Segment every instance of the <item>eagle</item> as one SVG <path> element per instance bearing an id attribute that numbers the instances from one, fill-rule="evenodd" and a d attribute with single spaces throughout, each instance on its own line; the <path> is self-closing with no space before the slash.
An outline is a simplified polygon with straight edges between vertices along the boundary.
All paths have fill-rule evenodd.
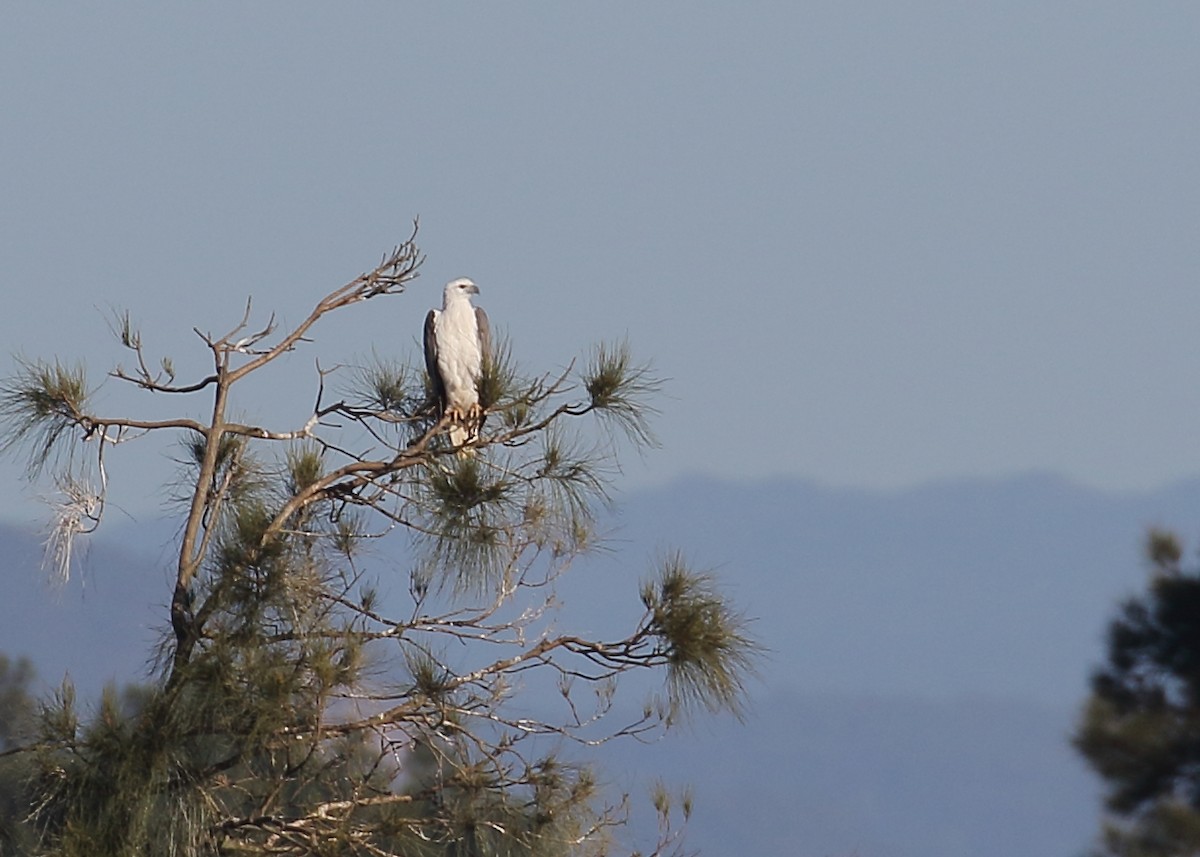
<path id="1" fill-rule="evenodd" d="M 423 335 L 425 361 L 439 417 L 450 418 L 449 436 L 452 445 L 458 447 L 477 438 L 485 417 L 479 401 L 478 383 L 486 362 L 490 357 L 490 326 L 485 310 L 472 306 L 471 297 L 479 293 L 479 288 L 470 278 L 457 278 L 445 285 L 441 310 L 431 309 L 426 316 Z"/>

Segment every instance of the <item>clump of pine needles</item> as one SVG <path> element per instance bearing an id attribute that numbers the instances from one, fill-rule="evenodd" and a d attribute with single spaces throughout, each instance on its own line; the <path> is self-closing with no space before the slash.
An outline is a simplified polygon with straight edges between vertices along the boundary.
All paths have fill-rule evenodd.
<path id="1" fill-rule="evenodd" d="M 740 718 L 744 715 L 745 681 L 756 672 L 756 662 L 763 650 L 747 633 L 748 618 L 735 610 L 717 590 L 713 575 L 691 571 L 678 551 L 661 561 L 657 579 L 642 584 L 642 600 L 650 614 L 649 627 L 658 638 L 668 668 L 668 700 L 673 711 L 687 711 L 701 706 L 713 712 L 727 710 Z"/>
<path id="2" fill-rule="evenodd" d="M 52 362 L 17 360 L 17 372 L 0 383 L 0 421 L 6 428 L 0 444 L 0 452 L 8 452 L 26 443 L 31 447 L 27 467 L 30 477 L 36 477 L 48 461 L 55 456 L 64 440 L 69 439 L 71 430 L 83 425 L 88 390 L 85 371 L 81 364 L 68 365 L 56 360 Z"/>
<path id="3" fill-rule="evenodd" d="M 583 373 L 583 384 L 590 398 L 590 406 L 601 418 L 610 422 L 636 444 L 643 446 L 656 446 L 658 441 L 650 427 L 649 419 L 658 412 L 647 402 L 661 391 L 662 381 L 654 376 L 650 365 L 634 363 L 629 345 L 625 341 L 613 344 L 601 343 L 595 348 Z"/>

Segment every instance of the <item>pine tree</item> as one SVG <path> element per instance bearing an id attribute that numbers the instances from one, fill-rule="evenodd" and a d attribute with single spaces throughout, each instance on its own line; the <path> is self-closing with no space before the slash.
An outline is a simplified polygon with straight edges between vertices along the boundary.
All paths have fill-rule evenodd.
<path id="1" fill-rule="evenodd" d="M 614 833 L 626 819 L 622 797 L 605 793 L 578 752 L 613 739 L 649 737 L 695 709 L 740 711 L 757 650 L 742 615 L 725 600 L 711 578 L 669 555 L 633 599 L 628 634 L 608 641 L 556 630 L 554 585 L 575 557 L 596 545 L 596 512 L 607 499 L 607 470 L 615 436 L 652 444 L 647 419 L 660 384 L 623 344 L 596 347 L 577 371 L 525 378 L 502 345 L 489 357 L 479 387 L 488 422 L 470 453 L 451 447 L 422 372 L 381 355 L 350 371 L 318 368 L 316 403 L 304 424 L 281 428 L 236 421 L 232 416 L 240 382 L 278 369 L 283 356 L 311 345 L 323 317 L 402 295 L 423 262 L 413 234 L 373 270 L 329 293 L 291 330 L 250 329 L 251 308 L 226 335 L 201 335 L 214 367 L 207 376 L 180 382 L 170 359 L 151 360 L 128 313 L 119 316 L 114 331 L 132 359 L 109 375 L 161 399 L 207 397 L 208 420 L 99 414 L 83 366 L 62 361 L 23 360 L 0 390 L 6 449 L 27 454 L 30 479 L 52 470 L 65 499 L 56 508 L 51 553 L 67 574 L 74 538 L 98 526 L 104 514 L 108 448 L 167 431 L 179 435 L 184 452 L 183 513 L 156 682 L 135 700 L 107 693 L 94 717 L 81 718 L 70 687 L 44 707 L 35 744 L 34 815 L 40 853 L 60 855 L 544 855 L 612 853 Z M 382 539 L 403 547 L 407 598 L 400 608 L 377 593 L 369 556 Z M 622 674 L 661 670 L 666 688 L 624 721 L 613 699 Z M 666 833 L 655 851 L 676 847 L 675 833 Z"/>
<path id="2" fill-rule="evenodd" d="M 1124 602 L 1109 627 L 1107 663 L 1092 675 L 1092 691 L 1074 739 L 1077 748 L 1107 784 L 1107 808 L 1113 816 L 1104 824 L 1104 852 L 1125 857 L 1176 857 L 1200 854 L 1200 569 L 1184 568 L 1182 547 L 1172 534 L 1156 530 L 1148 538 L 1147 553 L 1152 571 L 1147 593 Z"/>
<path id="3" fill-rule="evenodd" d="M 22 823 L 27 814 L 24 785 L 30 774 L 30 764 L 17 751 L 33 738 L 36 715 L 36 704 L 30 687 L 34 678 L 34 670 L 27 658 L 15 661 L 0 653 L 0 857 L 15 857 L 29 852 L 32 845 L 29 831 Z"/>

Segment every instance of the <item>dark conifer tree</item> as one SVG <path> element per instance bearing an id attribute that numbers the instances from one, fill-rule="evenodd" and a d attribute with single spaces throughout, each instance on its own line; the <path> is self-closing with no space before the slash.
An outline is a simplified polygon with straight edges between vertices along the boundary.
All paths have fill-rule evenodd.
<path id="1" fill-rule="evenodd" d="M 1146 593 L 1126 600 L 1109 626 L 1107 662 L 1091 677 L 1092 692 L 1074 739 L 1076 746 L 1106 783 L 1109 818 L 1103 832 L 1104 852 L 1125 857 L 1177 857 L 1200 854 L 1200 568 L 1185 566 L 1180 542 L 1170 533 L 1152 532 L 1146 545 L 1152 573 Z"/>
<path id="2" fill-rule="evenodd" d="M 31 831 L 24 822 L 28 815 L 26 784 L 31 773 L 30 755 L 19 753 L 20 749 L 34 739 L 37 707 L 32 691 L 34 672 L 32 665 L 27 659 L 14 660 L 0 653 L 0 857 L 16 857 L 30 853 L 33 846 Z"/>

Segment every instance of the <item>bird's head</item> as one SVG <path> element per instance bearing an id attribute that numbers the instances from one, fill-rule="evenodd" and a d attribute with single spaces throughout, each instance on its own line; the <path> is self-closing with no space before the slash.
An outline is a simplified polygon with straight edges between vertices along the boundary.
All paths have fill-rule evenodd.
<path id="1" fill-rule="evenodd" d="M 446 286 L 444 293 L 444 300 L 447 305 L 454 300 L 469 300 L 470 296 L 479 294 L 479 288 L 470 278 L 459 278 L 450 281 Z"/>

